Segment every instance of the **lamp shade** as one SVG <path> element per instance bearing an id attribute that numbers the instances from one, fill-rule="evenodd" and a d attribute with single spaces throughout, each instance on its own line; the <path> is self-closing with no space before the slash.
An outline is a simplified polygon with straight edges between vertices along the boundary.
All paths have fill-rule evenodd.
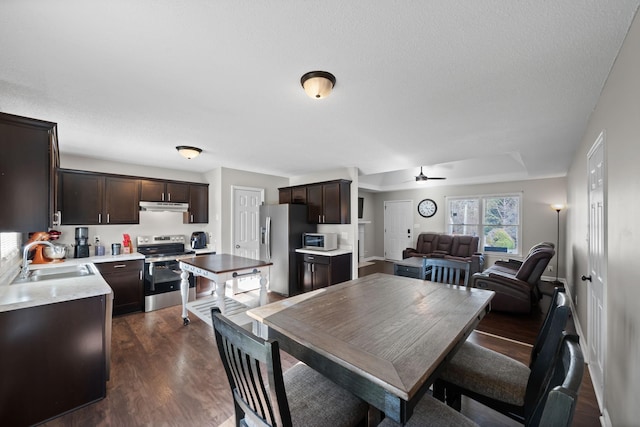
<path id="1" fill-rule="evenodd" d="M 301 84 L 308 96 L 312 98 L 319 99 L 327 97 L 331 92 L 336 82 L 335 76 L 330 73 L 323 71 L 315 71 L 304 74 L 301 78 Z"/>
<path id="2" fill-rule="evenodd" d="M 565 208 L 564 204 L 553 204 L 552 203 L 551 208 L 559 212 L 560 211 Z"/>
<path id="3" fill-rule="evenodd" d="M 186 146 L 177 146 L 176 149 L 180 154 L 181 155 L 187 159 L 192 159 L 198 156 L 202 151 L 202 149 L 196 147 Z"/>

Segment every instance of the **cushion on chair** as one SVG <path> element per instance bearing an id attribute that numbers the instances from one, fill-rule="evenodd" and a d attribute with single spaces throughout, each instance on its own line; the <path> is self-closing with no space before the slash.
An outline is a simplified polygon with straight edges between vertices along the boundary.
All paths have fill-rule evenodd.
<path id="1" fill-rule="evenodd" d="M 301 362 L 288 369 L 283 375 L 293 426 L 328 426 L 335 427 L 356 425 L 359 421 L 366 418 L 368 410 L 368 405 L 305 364 Z"/>
<path id="2" fill-rule="evenodd" d="M 443 234 L 438 237 L 436 250 L 445 254 L 447 254 L 451 253 L 451 250 L 453 242 L 453 237 L 454 236 L 450 235 Z"/>
<path id="3" fill-rule="evenodd" d="M 438 234 L 432 233 L 421 233 L 418 238 L 416 246 L 416 253 L 427 254 L 431 253 L 437 249 Z"/>
<path id="4" fill-rule="evenodd" d="M 461 235 L 454 236 L 451 250 L 450 255 L 456 257 L 469 257 L 473 255 L 477 252 L 478 248 L 479 237 L 475 236 Z"/>
<path id="5" fill-rule="evenodd" d="M 425 395 L 416 406 L 411 417 L 405 425 L 409 427 L 477 427 L 477 424 L 460 413 L 440 402 L 429 395 Z M 395 427 L 401 425 L 386 417 L 379 425 L 379 427 Z"/>
<path id="6" fill-rule="evenodd" d="M 532 251 L 523 262 L 516 274 L 515 278 L 535 285 L 544 271 L 548 263 L 555 253 L 552 248 L 545 248 L 543 247 Z"/>
<path id="7" fill-rule="evenodd" d="M 466 389 L 497 400 L 519 406 L 524 405 L 525 392 L 530 373 L 530 369 L 525 365 L 507 356 L 469 342 L 465 342 L 453 358 L 446 366 L 441 375 L 441 379 Z"/>

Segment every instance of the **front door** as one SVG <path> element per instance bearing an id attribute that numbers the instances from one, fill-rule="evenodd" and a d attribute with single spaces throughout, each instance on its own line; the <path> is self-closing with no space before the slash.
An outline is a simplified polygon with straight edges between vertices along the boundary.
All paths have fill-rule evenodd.
<path id="1" fill-rule="evenodd" d="M 588 191 L 589 215 L 588 255 L 589 259 L 589 274 L 591 279 L 588 283 L 588 344 L 589 368 L 598 400 L 602 403 L 604 384 L 604 378 L 603 369 L 605 360 L 606 338 L 605 330 L 606 312 L 606 236 L 605 181 L 606 177 L 604 145 L 605 139 L 604 132 L 602 132 L 588 154 L 588 176 L 589 187 Z"/>
<path id="2" fill-rule="evenodd" d="M 413 203 L 410 199 L 403 201 L 384 201 L 384 243 L 385 259 L 392 260 L 401 260 L 403 250 L 413 245 L 412 228 L 413 230 Z"/>
<path id="3" fill-rule="evenodd" d="M 232 216 L 233 220 L 232 231 L 233 229 L 232 243 L 234 255 L 255 259 L 259 259 L 259 206 L 263 203 L 264 197 L 264 189 L 232 186 L 233 207 L 234 211 Z"/>

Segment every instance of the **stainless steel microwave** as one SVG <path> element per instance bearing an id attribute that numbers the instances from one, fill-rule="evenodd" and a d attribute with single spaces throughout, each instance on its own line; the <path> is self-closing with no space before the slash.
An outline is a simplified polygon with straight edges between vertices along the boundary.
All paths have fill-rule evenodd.
<path id="1" fill-rule="evenodd" d="M 334 250 L 338 248 L 338 244 L 337 233 L 303 233 L 303 240 L 302 244 L 303 248 L 308 249 L 327 251 Z"/>

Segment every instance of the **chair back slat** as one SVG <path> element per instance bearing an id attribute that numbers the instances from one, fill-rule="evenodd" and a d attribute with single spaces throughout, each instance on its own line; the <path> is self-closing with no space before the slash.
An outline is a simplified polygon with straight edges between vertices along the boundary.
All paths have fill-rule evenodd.
<path id="1" fill-rule="evenodd" d="M 221 315 L 219 309 L 215 307 L 212 310 L 212 318 L 218 350 L 232 391 L 236 413 L 236 424 L 241 426 L 240 421 L 246 418 L 251 419 L 251 424 L 263 427 L 278 426 L 291 426 L 291 417 L 284 387 L 280 358 L 279 348 L 277 342 L 260 338 Z"/>
<path id="2" fill-rule="evenodd" d="M 431 276 L 429 280 L 435 282 L 448 284 L 468 286 L 470 271 L 470 262 L 456 260 L 437 258 L 424 258 L 424 268 L 431 271 Z"/>

